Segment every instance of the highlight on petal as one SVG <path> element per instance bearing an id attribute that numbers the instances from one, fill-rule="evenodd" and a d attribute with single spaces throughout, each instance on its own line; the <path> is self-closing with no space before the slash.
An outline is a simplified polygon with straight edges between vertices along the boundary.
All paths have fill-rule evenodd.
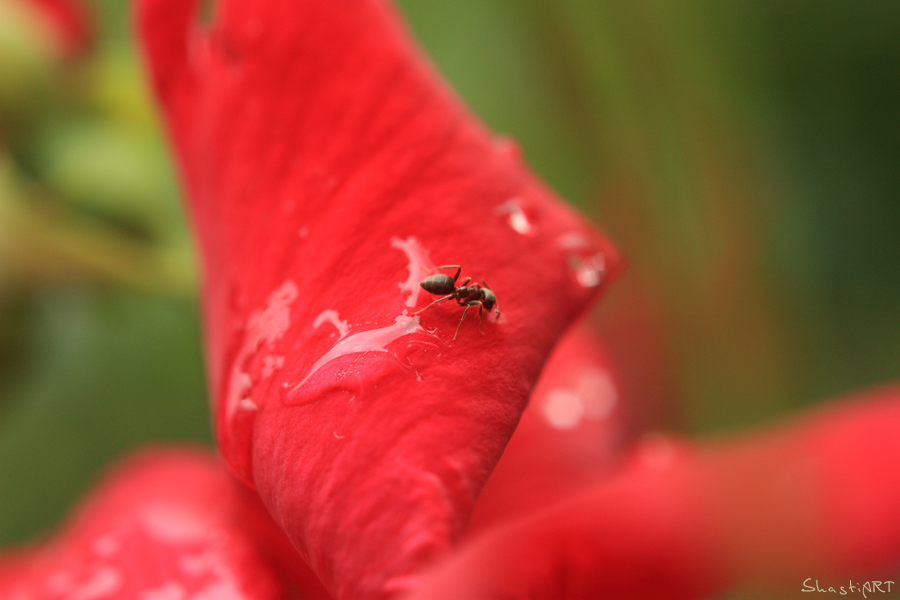
<path id="1" fill-rule="evenodd" d="M 58 537 L 5 556 L 0 555 L 0 598 L 19 600 L 67 599 L 72 600 L 133 599 L 138 600 L 270 600 L 294 598 L 289 573 L 305 598 L 328 598 L 256 499 L 204 450 L 182 448 L 142 452 L 119 465 L 78 511 L 71 522 Z"/>
<path id="2" fill-rule="evenodd" d="M 530 174 L 509 142 L 493 138 L 458 102 L 414 48 L 390 5 L 385 0 L 276 0 L 216 2 L 212 24 L 200 26 L 193 15 L 197 4 L 174 0 L 142 0 L 138 6 L 138 24 L 149 66 L 178 155 L 202 255 L 209 369 L 220 450 L 235 474 L 258 491 L 265 504 L 328 587 L 338 598 L 381 598 L 410 587 L 413 573 L 449 550 L 514 429 L 542 365 L 557 338 L 594 300 L 618 270 L 615 249 Z M 435 298 L 417 285 L 442 265 L 462 266 L 456 285 L 477 284 L 496 293 L 499 316 L 475 303 L 460 325 L 465 308 L 451 298 L 429 307 Z"/>
<path id="3" fill-rule="evenodd" d="M 515 598 L 549 599 L 628 598 L 701 598 L 739 584 L 746 588 L 779 592 L 802 589 L 803 581 L 812 576 L 829 585 L 846 585 L 847 580 L 888 580 L 895 573 L 900 550 L 900 387 L 867 392 L 779 430 L 695 448 L 666 438 L 647 438 L 637 447 L 628 467 L 618 476 L 559 503 L 487 532 L 422 579 L 422 585 L 404 600 Z"/>

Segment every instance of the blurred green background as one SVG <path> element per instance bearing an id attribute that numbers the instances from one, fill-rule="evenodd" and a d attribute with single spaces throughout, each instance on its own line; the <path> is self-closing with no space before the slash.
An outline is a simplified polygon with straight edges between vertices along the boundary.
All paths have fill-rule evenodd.
<path id="1" fill-rule="evenodd" d="M 494 130 L 518 138 L 530 163 L 563 195 L 592 217 L 622 248 L 630 267 L 593 316 L 620 364 L 635 426 L 706 435 L 766 423 L 854 389 L 900 377 L 900 3 L 817 0 L 730 0 L 615 2 L 599 0 L 400 0 L 413 29 L 438 66 Z M 190 440 L 210 444 L 194 263 L 172 164 L 130 33 L 128 7 L 118 0 L 96 0 L 88 5 L 96 37 L 80 57 L 60 54 L 23 0 L 0 0 L 0 544 L 19 543 L 53 526 L 101 468 L 128 448 L 149 441 Z"/>

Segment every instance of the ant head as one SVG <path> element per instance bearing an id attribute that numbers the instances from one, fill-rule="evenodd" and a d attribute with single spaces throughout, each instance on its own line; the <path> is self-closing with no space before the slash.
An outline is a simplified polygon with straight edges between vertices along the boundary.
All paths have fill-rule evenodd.
<path id="1" fill-rule="evenodd" d="M 497 301 L 495 294 L 488 288 L 485 287 L 481 289 L 482 295 L 482 305 L 489 311 L 494 307 Z"/>

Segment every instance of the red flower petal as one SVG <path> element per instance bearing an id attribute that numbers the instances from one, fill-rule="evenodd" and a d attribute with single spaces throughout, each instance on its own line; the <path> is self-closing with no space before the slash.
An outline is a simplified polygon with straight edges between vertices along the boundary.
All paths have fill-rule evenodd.
<path id="1" fill-rule="evenodd" d="M 243 488 L 206 452 L 183 449 L 142 453 L 120 466 L 84 505 L 66 531 L 57 539 L 0 559 L 0 597 L 7 599 L 34 599 L 101 600 L 106 598 L 148 600 L 220 599 L 225 600 L 270 600 L 293 597 L 281 571 L 290 571 L 306 598 L 328 598 L 253 495 Z"/>
<path id="2" fill-rule="evenodd" d="M 585 326 L 566 334 L 550 356 L 516 430 L 478 500 L 472 517 L 466 529 L 466 536 L 474 535 L 498 522 L 517 518 L 561 500 L 590 485 L 609 478 L 624 458 L 622 450 L 625 435 L 624 412 L 619 396 L 619 387 L 605 352 Z"/>
<path id="3" fill-rule="evenodd" d="M 550 599 L 637 598 L 700 598 L 740 581 L 782 592 L 800 590 L 806 577 L 818 578 L 824 587 L 846 585 L 850 577 L 881 580 L 891 577 L 900 553 L 900 388 L 871 392 L 790 428 L 696 451 L 662 438 L 649 439 L 640 446 L 630 467 L 621 475 L 571 499 L 501 527 L 480 538 L 423 580 L 423 585 L 406 600 L 514 598 Z"/>
<path id="4" fill-rule="evenodd" d="M 741 578 L 782 587 L 787 580 L 792 586 L 810 576 L 823 580 L 861 574 L 890 577 L 900 556 L 900 386 L 859 393 L 842 404 L 827 408 L 801 424 L 731 444 L 726 452 L 709 454 L 706 463 L 729 546 L 728 551 Z"/>
<path id="5" fill-rule="evenodd" d="M 416 53 L 392 11 L 381 0 L 221 2 L 207 33 L 194 21 L 195 4 L 181 0 L 143 0 L 138 18 L 152 73 L 178 151 L 203 256 L 207 334 L 219 440 L 225 460 L 243 480 L 257 488 L 267 506 L 337 596 L 358 599 L 382 596 L 410 585 L 406 577 L 449 548 L 513 430 L 545 358 L 557 337 L 595 297 L 618 263 L 611 247 L 526 172 L 511 144 L 493 139 L 459 104 Z M 502 317 L 486 316 L 481 336 L 473 312 L 452 339 L 463 310 L 450 301 L 413 316 L 433 298 L 418 287 L 433 262 L 463 265 L 462 276 L 488 280 L 499 299 Z"/>

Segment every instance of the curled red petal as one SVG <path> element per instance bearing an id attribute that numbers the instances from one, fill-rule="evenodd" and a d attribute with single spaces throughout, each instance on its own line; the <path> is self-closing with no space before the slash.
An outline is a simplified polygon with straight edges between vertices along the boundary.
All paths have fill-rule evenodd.
<path id="1" fill-rule="evenodd" d="M 517 428 L 479 498 L 465 534 L 471 537 L 499 522 L 517 518 L 561 500 L 590 485 L 608 478 L 621 466 L 626 433 L 625 412 L 620 395 L 620 387 L 606 351 L 585 326 L 581 326 L 564 335 L 547 362 Z"/>
<path id="2" fill-rule="evenodd" d="M 294 597 L 288 575 L 293 577 L 304 598 L 327 599 L 324 592 L 256 499 L 204 450 L 184 449 L 146 451 L 122 463 L 82 506 L 66 529 L 56 538 L 0 559 L 0 597 L 6 599 L 53 600 L 185 600 L 189 599 L 278 600 Z"/>
<path id="3" fill-rule="evenodd" d="M 900 553 L 900 387 L 865 393 L 789 427 L 698 449 L 664 438 L 648 438 L 638 447 L 631 465 L 623 473 L 565 501 L 488 532 L 424 578 L 421 586 L 405 600 L 530 598 L 534 600 L 608 598 L 702 598 L 740 582 L 782 594 L 802 591 L 805 582 L 816 578 L 824 588 L 891 579 Z"/>
<path id="4" fill-rule="evenodd" d="M 706 504 L 692 449 L 667 442 L 665 448 L 653 449 L 648 465 L 642 461 L 609 482 L 592 487 L 564 501 L 487 532 L 470 543 L 439 569 L 423 578 L 421 587 L 406 598 L 416 600 L 527 598 L 531 600 L 648 599 L 677 599 L 701 597 L 723 587 L 725 568 L 709 526 L 710 507 Z"/>
<path id="5" fill-rule="evenodd" d="M 137 17 L 151 72 L 176 146 L 202 254 L 209 363 L 221 451 L 232 470 L 257 490 L 277 520 L 338 598 L 378 598 L 410 586 L 409 575 L 449 549 L 516 424 L 544 360 L 557 337 L 590 304 L 619 264 L 611 246 L 527 172 L 511 143 L 493 138 L 456 100 L 417 53 L 391 8 L 383 0 L 272 0 L 219 2 L 210 26 L 197 24 L 194 4 L 178 0 L 142 0 Z M 415 314 L 434 298 L 418 286 L 434 265 L 461 264 L 460 285 L 468 278 L 495 291 L 501 314 L 486 311 L 480 334 L 477 304 L 453 338 L 464 309 L 451 300 Z"/>

